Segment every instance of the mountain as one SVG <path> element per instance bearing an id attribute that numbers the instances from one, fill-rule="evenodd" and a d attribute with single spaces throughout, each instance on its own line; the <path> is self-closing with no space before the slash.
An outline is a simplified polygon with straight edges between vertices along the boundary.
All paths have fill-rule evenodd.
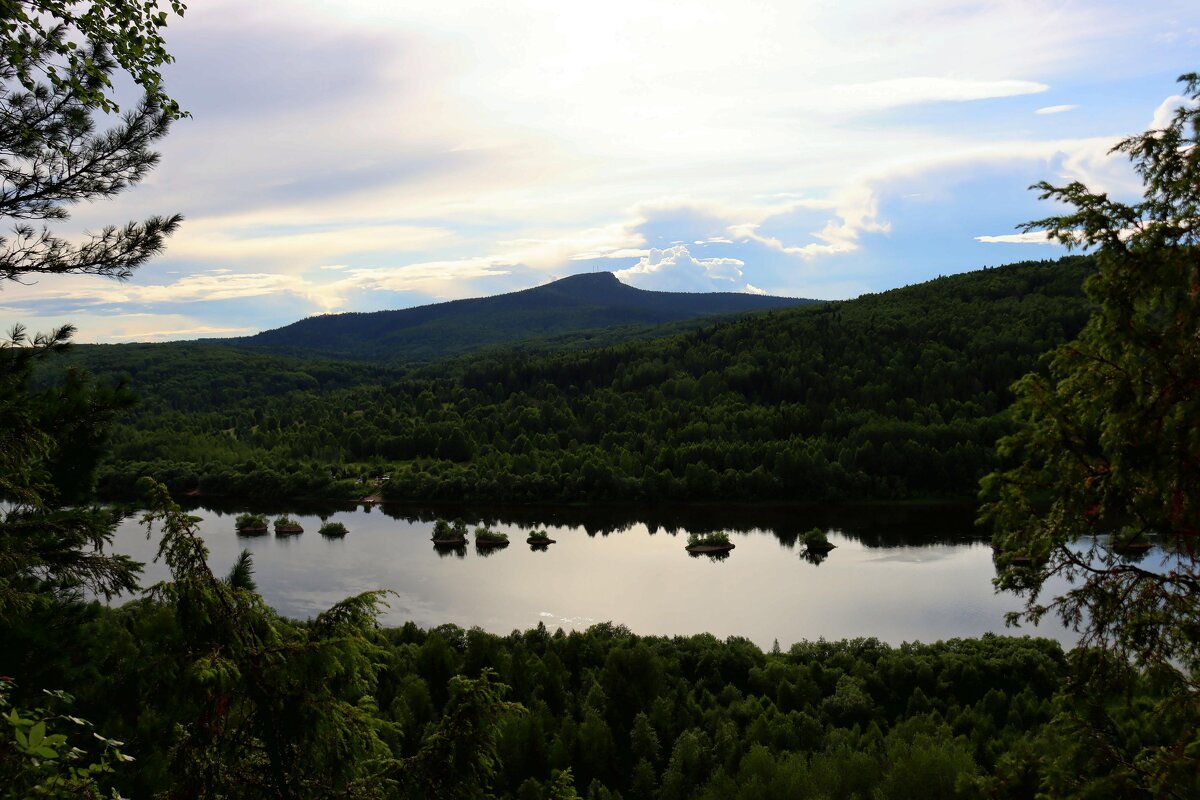
<path id="1" fill-rule="evenodd" d="M 465 299 L 400 310 L 315 316 L 252 336 L 208 341 L 213 344 L 285 354 L 394 363 L 437 360 L 486 347 L 624 326 L 620 339 L 643 338 L 654 333 L 644 327 L 704 317 L 746 313 L 817 303 L 821 301 L 735 293 L 689 293 L 646 291 L 623 284 L 611 272 L 576 275 L 530 289 L 485 298 Z"/>
<path id="2" fill-rule="evenodd" d="M 406 502 L 582 502 L 636 501 L 775 502 L 973 498 L 981 476 L 1000 465 L 994 442 L 1012 430 L 1010 385 L 1030 370 L 1045 369 L 1040 355 L 1076 335 L 1093 311 L 1080 286 L 1095 267 L 1089 258 L 1073 257 L 1054 262 L 1025 263 L 961 274 L 861 298 L 724 320 L 669 337 L 589 350 L 478 352 L 414 369 L 342 362 L 337 364 L 186 344 L 96 346 L 71 355 L 103 379 L 124 375 L 143 401 L 118 424 L 101 480 L 102 492 L 131 497 L 137 477 L 150 473 L 178 492 L 265 498 L 362 496 L 360 477 L 387 473 L 386 498 Z"/>

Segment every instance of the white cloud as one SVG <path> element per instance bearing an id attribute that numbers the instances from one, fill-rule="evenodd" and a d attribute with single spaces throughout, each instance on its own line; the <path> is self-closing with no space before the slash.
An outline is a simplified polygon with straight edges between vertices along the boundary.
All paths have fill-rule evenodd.
<path id="1" fill-rule="evenodd" d="M 765 4 L 750 13 L 737 0 L 707 0 L 682 12 L 671 0 L 616 0 L 607 4 L 465 0 L 436 4 L 384 4 L 362 0 L 206 0 L 170 29 L 170 84 L 193 114 L 164 140 L 162 163 L 136 191 L 72 210 L 83 228 L 179 210 L 187 221 L 149 272 L 231 269 L 224 289 L 207 279 L 113 289 L 122 302 L 186 302 L 281 293 L 323 309 L 355 308 L 356 293 L 378 288 L 462 296 L 484 285 L 506 290 L 528 285 L 576 260 L 650 258 L 650 248 L 675 240 L 722 245 L 722 255 L 741 255 L 736 237 L 751 251 L 804 273 L 886 256 L 867 248 L 867 234 L 889 230 L 874 199 L 910 177 L 955 164 L 965 173 L 990 160 L 1039 158 L 1062 169 L 1053 182 L 1078 178 L 1101 191 L 1134 187 L 1127 164 L 1106 154 L 1119 134 L 1138 130 L 1129 108 L 1151 108 L 1164 91 L 1159 77 L 1179 56 L 1152 34 L 1195 29 L 1195 0 L 1161 0 L 1131 15 L 1117 0 L 998 0 L 994 2 L 861 0 Z M 1089 106 L 1076 141 L 1031 141 L 1029 103 L 1002 98 L 1035 97 L 1053 85 L 1056 97 L 1073 98 L 1116 75 L 1113 103 Z M 671 230 L 665 221 L 643 238 L 644 223 L 665 219 L 654 207 L 707 210 L 721 227 Z M 748 261 L 737 284 L 805 285 Z M 21 307 L 66 285 L 47 281 L 4 300 Z M 789 208 L 814 209 L 811 230 L 783 223 Z M 932 180 L 920 186 L 931 206 L 945 196 L 944 187 Z M 1021 220 L 999 219 L 970 229 L 1006 230 Z M 843 278 L 867 290 L 861 272 Z"/>
<path id="2" fill-rule="evenodd" d="M 1114 153 L 1112 149 L 1119 139 L 1115 137 L 1111 139 L 1102 139 L 1080 142 L 1062 151 L 1064 157 L 1061 166 L 1061 176 L 1064 181 L 1079 181 L 1094 192 L 1101 192 L 1124 198 L 1131 198 L 1140 195 L 1142 182 L 1124 153 Z"/>
<path id="3" fill-rule="evenodd" d="M 863 233 L 887 233 L 890 229 L 889 223 L 879 218 L 876 195 L 870 184 L 863 182 L 844 192 L 836 201 L 822 202 L 798 201 L 773 209 L 764 209 L 756 221 L 729 225 L 729 231 L 737 238 L 756 242 L 778 252 L 808 260 L 818 257 L 850 253 L 858 250 L 860 237 Z M 790 246 L 777 237 L 760 233 L 759 229 L 773 217 L 781 216 L 799 208 L 830 211 L 830 215 L 824 226 L 817 230 L 809 231 L 808 235 L 819 241 Z"/>
<path id="4" fill-rule="evenodd" d="M 1189 98 L 1179 95 L 1172 95 L 1161 102 L 1154 112 L 1150 125 L 1150 129 L 1162 129 L 1169 126 L 1178 109 L 1182 107 L 1194 108 L 1197 104 Z"/>
<path id="5" fill-rule="evenodd" d="M 1011 234 L 995 235 L 984 235 L 974 237 L 975 241 L 983 243 L 1026 244 L 1055 244 L 1044 231 L 1031 231 Z"/>
<path id="6" fill-rule="evenodd" d="M 1041 115 L 1050 115 L 1057 114 L 1073 110 L 1080 107 L 1076 104 L 1060 104 L 1038 108 L 1034 113 Z"/>
<path id="7" fill-rule="evenodd" d="M 465 282 L 473 279 L 502 277 L 510 274 L 510 270 L 503 268 L 516 266 L 517 262 L 502 258 L 483 257 L 448 261 L 430 262 L 394 267 L 361 268 L 348 270 L 348 278 L 329 285 L 326 289 L 326 298 L 322 305 L 328 308 L 338 308 L 343 301 L 341 295 L 351 290 L 379 290 L 397 292 L 418 292 L 438 297 L 462 297 Z"/>
<path id="8" fill-rule="evenodd" d="M 633 266 L 616 272 L 616 277 L 623 282 L 640 288 L 670 291 L 729 291 L 732 287 L 727 285 L 742 277 L 743 260 L 733 258 L 696 259 L 689 251 L 686 245 L 677 245 L 664 249 L 653 248 Z"/>
<path id="9" fill-rule="evenodd" d="M 843 111 L 877 111 L 878 109 L 934 102 L 960 102 L 1034 94 L 1047 91 L 1050 87 L 1043 83 L 1011 79 L 991 80 L 970 80 L 935 77 L 909 77 L 835 86 L 826 90 L 819 102 L 824 109 Z"/>
<path id="10" fill-rule="evenodd" d="M 606 225 L 572 230 L 560 230 L 550 234 L 546 232 L 519 238 L 503 239 L 495 243 L 496 248 L 506 259 L 537 269 L 552 270 L 567 262 L 600 258 L 620 258 L 639 257 L 644 254 L 642 238 L 634 231 L 632 222 L 623 220 Z"/>
<path id="11" fill-rule="evenodd" d="M 416 292 L 437 297 L 469 297 L 472 288 L 469 283 L 472 279 L 501 277 L 509 274 L 516 262 L 500 257 L 480 258 L 418 263 L 405 266 L 349 268 L 337 272 L 341 277 L 331 282 L 317 282 L 301 276 L 272 273 L 234 273 L 225 268 L 186 276 L 169 283 L 153 284 L 119 283 L 91 276 L 70 276 L 38 292 L 38 299 L 56 301 L 62 307 L 80 308 L 134 305 L 169 305 L 189 303 L 213 303 L 239 299 L 290 296 L 301 299 L 324 311 L 342 310 L 350 293 L 360 291 Z"/>
<path id="12" fill-rule="evenodd" d="M 270 273 L 232 273 L 228 270 L 213 270 L 209 272 L 185 276 L 171 283 L 151 284 L 119 283 L 99 278 L 79 277 L 58 283 L 57 288 L 47 288 L 39 293 L 43 298 L 75 302 L 80 305 L 147 304 L 166 304 L 229 300 L 270 295 L 287 292 L 304 296 L 308 287 L 305 281 L 286 275 Z"/>
<path id="13" fill-rule="evenodd" d="M 769 293 L 764 290 L 757 287 L 749 283 L 746 283 L 743 290 L 745 293 L 757 295 L 766 295 Z"/>
<path id="14" fill-rule="evenodd" d="M 649 254 L 649 250 L 642 248 L 617 248 L 617 249 L 581 252 L 573 254 L 569 259 L 573 261 L 579 261 L 597 259 L 617 259 L 640 258 Z"/>
<path id="15" fill-rule="evenodd" d="M 348 256 L 361 253 L 390 252 L 411 252 L 432 246 L 452 238 L 451 231 L 438 227 L 406 224 L 380 219 L 342 220 L 333 212 L 323 218 L 316 209 L 269 207 L 244 214 L 188 220 L 169 241 L 167 253 L 172 258 L 204 263 L 216 261 L 248 267 L 270 267 L 283 271 L 298 272 L 316 268 L 333 268 Z"/>
<path id="16" fill-rule="evenodd" d="M 69 315 L 53 314 L 37 314 L 21 315 L 29 330 L 46 331 L 66 323 L 74 324 L 78 331 L 74 340 L 80 343 L 97 342 L 165 341 L 187 338 L 233 336 L 254 333 L 258 329 L 253 327 L 205 320 L 187 314 L 134 312 L 115 315 L 109 313 L 93 314 L 82 310 Z"/>
<path id="17" fill-rule="evenodd" d="M 126 333 L 109 336 L 111 340 L 126 341 L 161 341 L 191 338 L 218 337 L 242 335 L 254 333 L 256 329 L 248 327 L 229 327 L 200 325 L 195 327 L 187 328 L 175 328 L 163 330 L 140 331 L 133 333 Z"/>

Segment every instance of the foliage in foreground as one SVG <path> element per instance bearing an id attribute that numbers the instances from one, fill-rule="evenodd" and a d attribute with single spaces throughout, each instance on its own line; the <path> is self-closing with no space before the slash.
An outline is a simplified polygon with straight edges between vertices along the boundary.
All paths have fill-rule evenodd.
<path id="1" fill-rule="evenodd" d="M 8 699 L 14 687 L 11 680 L 0 677 L 0 783 L 7 796 L 54 798 L 101 798 L 100 785 L 116 764 L 134 761 L 132 757 L 120 751 L 123 743 L 94 733 L 90 722 L 65 712 L 73 698 L 62 690 L 46 691 L 47 699 L 57 708 L 39 707 L 27 710 L 13 707 Z M 95 761 L 82 746 L 101 749 Z"/>
<path id="2" fill-rule="evenodd" d="M 1143 200 L 1129 206 L 1075 183 L 1062 187 L 1040 184 L 1043 195 L 1073 207 L 1072 212 L 1028 224 L 1068 246 L 1096 247 L 1097 270 L 1084 285 L 1097 310 L 1078 337 L 1053 351 L 1048 375 L 1028 375 L 1018 383 L 1014 413 L 1021 427 L 999 445 L 1012 467 L 987 477 L 985 518 L 994 524 L 996 545 L 1003 551 L 1028 557 L 1033 567 L 1011 566 L 1000 574 L 999 586 L 1025 593 L 1025 617 L 1035 621 L 1051 613 L 1081 632 L 1083 643 L 1111 656 L 1111 669 L 1142 669 L 1162 686 L 1157 714 L 1187 714 L 1193 721 L 1173 747 L 1146 759 L 1126 758 L 1120 724 L 1102 715 L 1084 727 L 1123 765 L 1165 794 L 1180 776 L 1200 773 L 1200 565 L 1200 272 L 1200 75 L 1183 75 L 1187 96 L 1166 127 L 1123 140 L 1114 150 L 1128 154 L 1144 183 Z M 1156 539 L 1167 551 L 1161 562 L 1144 564 L 1121 555 L 1123 547 Z M 1068 588 L 1056 597 L 1041 596 L 1050 579 L 1066 580 Z M 1079 674 L 1086 688 L 1110 678 L 1091 668 Z"/>
<path id="3" fill-rule="evenodd" d="M 239 796 L 501 797 L 528 800 L 571 795 L 672 800 L 676 798 L 1029 797 L 1039 790 L 1054 796 L 1134 796 L 1144 784 L 1136 768 L 1195 721 L 1182 710 L 1166 715 L 1150 713 L 1163 691 L 1152 675 L 1137 675 L 1101 694 L 1078 691 L 1073 675 L 1102 666 L 1046 640 L 994 637 L 892 647 L 875 640 L 801 643 L 769 654 L 742 638 L 640 637 L 610 623 L 571 633 L 538 629 L 501 636 L 453 627 L 376 629 L 365 606 L 352 600 L 307 623 L 276 618 L 258 599 L 202 575 L 199 584 L 190 580 L 123 607 L 76 606 L 65 629 L 46 614 L 7 627 L 3 635 L 17 646 L 0 653 L 0 671 L 20 670 L 28 690 L 53 683 L 78 694 L 77 710 L 138 757 L 109 778 L 128 796 L 172 795 L 202 785 L 204 797 L 235 786 Z M 1098 748 L 1081 723 L 1101 716 L 1114 721 L 1125 742 L 1120 753 Z M 1177 776 L 1172 788 L 1183 796 L 1200 789 L 1194 776 Z M 195 558 L 195 542 L 185 536 L 172 559 Z"/>
<path id="4" fill-rule="evenodd" d="M 159 160 L 152 148 L 182 112 L 162 89 L 160 68 L 171 61 L 161 34 L 170 14 L 147 2 L 23 0 L 0 4 L 0 165 L 3 179 L 0 212 L 0 285 L 50 274 L 89 274 L 124 278 L 158 252 L 181 221 L 177 215 L 107 226 L 73 241 L 56 230 L 75 204 L 113 196 L 141 181 Z M 74 330 L 69 324 L 45 333 L 31 333 L 17 323 L 0 336 L 0 617 L 27 612 L 39 604 L 87 591 L 106 597 L 136 585 L 137 567 L 128 560 L 102 554 L 115 524 L 112 514 L 82 505 L 92 497 L 95 464 L 104 452 L 106 424 L 130 402 L 122 388 L 99 385 L 70 370 L 51 388 L 31 388 L 33 367 L 65 351 Z M 101 114 L 116 109 L 114 82 L 127 77 L 138 85 L 138 101 L 120 117 Z M 171 3 L 173 15 L 183 15 L 183 4 Z"/>

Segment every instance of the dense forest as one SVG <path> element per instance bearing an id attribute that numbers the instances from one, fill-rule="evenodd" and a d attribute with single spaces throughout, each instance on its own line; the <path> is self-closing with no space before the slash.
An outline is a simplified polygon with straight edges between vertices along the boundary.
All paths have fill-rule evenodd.
<path id="1" fill-rule="evenodd" d="M 111 781 L 128 796 L 216 796 L 233 789 L 240 796 L 361 796 L 480 797 L 490 788 L 497 797 L 533 800 L 570 797 L 681 800 L 685 798 L 1028 798 L 1039 789 L 1060 796 L 1135 796 L 1137 751 L 1177 740 L 1188 716 L 1143 714 L 1157 694 L 1152 681 L 1143 679 L 1112 696 L 1071 692 L 1068 657 L 1048 640 L 996 637 L 891 647 L 876 640 L 801 643 L 769 653 L 742 639 L 639 637 L 609 622 L 573 633 L 535 629 L 503 636 L 453 627 L 342 631 L 337 645 L 326 615 L 307 623 L 290 623 L 251 605 L 260 647 L 275 648 L 275 656 L 198 658 L 236 626 L 219 616 L 199 622 L 174 592 L 114 609 L 94 605 L 33 615 L 7 630 L 0 671 L 24 676 L 30 686 L 55 686 L 74 694 L 74 703 L 54 710 L 87 720 L 137 760 L 135 766 L 115 763 Z M 266 746 L 274 735 L 287 738 L 286 773 L 272 772 Z M 339 731 L 321 727 L 338 703 L 358 715 Z M 203 769 L 187 746 L 223 754 L 222 770 Z M 1200 788 L 1195 775 L 1174 774 L 1181 797 Z M 303 685 L 318 670 L 329 676 L 326 686 Z M 1112 740 L 1097 740 L 1094 727 L 1113 726 Z M 13 700 L 43 703 L 19 686 Z"/>
<path id="2" fill-rule="evenodd" d="M 0 343 L 0 786 L 4 797 L 321 798 L 746 798 L 1193 798 L 1200 795 L 1200 437 L 1200 258 L 1200 74 L 1184 75 L 1184 100 L 1163 127 L 1119 142 L 1147 186 L 1133 206 L 1075 184 L 1037 187 L 1071 211 L 1024 226 L 1094 257 L 990 269 L 839 303 L 726 322 L 677 336 L 595 350 L 495 350 L 420 369 L 296 360 L 193 345 L 89 349 L 75 358 L 101 377 L 61 370 L 74 329 L 11 330 Z M 801 642 L 766 653 L 744 638 L 640 637 L 611 622 L 580 631 L 379 628 L 387 591 L 364 591 L 304 621 L 282 619 L 258 594 L 248 551 L 223 575 L 213 574 L 194 519 L 149 472 L 178 492 L 340 498 L 378 491 L 396 500 L 853 499 L 973 495 L 980 475 L 1001 586 L 1025 597 L 1024 621 L 1057 615 L 1082 637 L 1068 654 L 1048 640 L 992 636 L 927 644 Z M 158 160 L 152 148 L 186 112 L 163 90 L 164 28 L 185 4 L 22 1 L 0 7 L 0 154 L 6 189 L 0 202 L 0 281 L 86 274 L 124 278 L 161 251 L 182 217 L 156 216 L 68 240 L 53 230 L 75 203 L 116 195 L 141 181 Z M 142 565 L 110 549 L 121 512 L 92 502 L 96 467 L 109 494 L 137 494 L 169 579 L 143 588 Z M 1115 537 L 1128 547 L 1155 548 L 1162 568 L 1100 546 Z M 143 94 L 118 116 L 116 84 Z M 819 603 L 770 613 L 823 613 Z"/>
<path id="3" fill-rule="evenodd" d="M 120 376 L 142 400 L 112 432 L 110 457 L 101 472 L 100 489 L 109 496 L 128 496 L 138 476 L 152 475 L 180 493 L 266 497 L 356 498 L 379 490 L 390 500 L 560 502 L 591 500 L 740 501 L 967 498 L 974 495 L 979 478 L 997 465 L 993 443 L 1009 430 L 1010 384 L 1039 365 L 1039 356 L 1077 333 L 1091 310 L 1079 289 L 1091 262 L 1073 258 L 981 270 L 840 303 L 773 312 L 660 339 L 591 350 L 529 353 L 495 350 L 416 370 L 268 357 L 191 344 L 81 348 L 80 363 L 105 379 Z"/>

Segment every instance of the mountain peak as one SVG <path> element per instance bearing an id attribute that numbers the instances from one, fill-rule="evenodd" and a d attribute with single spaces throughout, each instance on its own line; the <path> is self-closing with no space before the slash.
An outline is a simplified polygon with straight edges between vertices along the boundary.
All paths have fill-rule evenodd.
<path id="1" fill-rule="evenodd" d="M 614 285 L 621 283 L 613 272 L 607 271 L 602 272 L 580 273 L 555 280 L 543 286 L 556 286 Z"/>
<path id="2" fill-rule="evenodd" d="M 339 358 L 368 359 L 393 362 L 430 360 L 456 355 L 492 345 L 510 344 L 525 339 L 622 326 L 653 325 L 714 315 L 742 313 L 800 305 L 817 301 L 733 293 L 692 293 L 647 291 L 621 283 L 612 271 L 575 274 L 533 288 L 482 298 L 458 300 L 394 311 L 341 314 L 313 317 L 247 338 L 218 340 L 228 345 Z"/>

